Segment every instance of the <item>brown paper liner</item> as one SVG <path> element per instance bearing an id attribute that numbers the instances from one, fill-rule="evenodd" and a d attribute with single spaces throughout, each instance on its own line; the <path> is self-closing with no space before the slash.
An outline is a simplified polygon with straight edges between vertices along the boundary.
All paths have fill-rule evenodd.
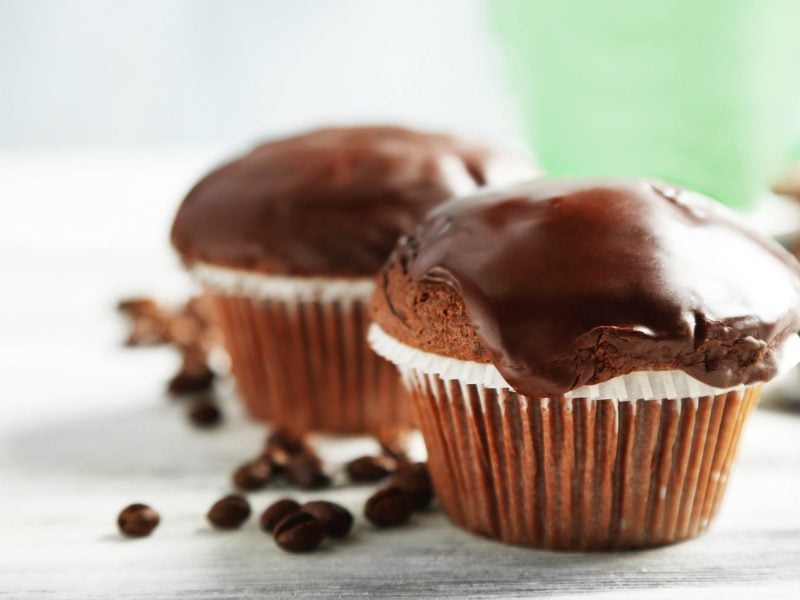
<path id="1" fill-rule="evenodd" d="M 443 380 L 437 376 L 412 372 L 410 378 L 414 408 L 428 450 L 431 475 L 444 510 L 459 527 L 508 543 L 562 550 L 604 550 L 655 546 L 690 538 L 705 530 L 718 509 L 744 421 L 760 397 L 761 385 L 701 398 L 625 401 L 554 398 L 534 399 L 503 390 Z"/>
<path id="2" fill-rule="evenodd" d="M 226 295 L 208 291 L 232 364 L 233 374 L 242 397 L 251 415 L 257 419 L 270 421 L 275 427 L 301 434 L 310 431 L 337 433 L 371 433 L 389 441 L 397 432 L 412 427 L 411 407 L 396 368 L 369 348 L 366 339 L 369 317 L 368 305 L 360 300 L 322 301 L 289 301 Z"/>

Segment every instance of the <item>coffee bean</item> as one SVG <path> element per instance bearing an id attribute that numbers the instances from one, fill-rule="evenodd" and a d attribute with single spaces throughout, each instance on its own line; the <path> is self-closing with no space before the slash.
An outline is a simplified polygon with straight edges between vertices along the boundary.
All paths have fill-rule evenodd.
<path id="1" fill-rule="evenodd" d="M 188 416 L 191 423 L 199 428 L 208 428 L 217 426 L 222 421 L 222 414 L 214 402 L 204 399 L 195 402 L 191 405 L 188 411 Z"/>
<path id="2" fill-rule="evenodd" d="M 362 456 L 347 463 L 346 467 L 346 471 L 351 481 L 358 482 L 375 482 L 385 478 L 393 472 L 397 466 L 397 461 L 390 457 L 386 456 Z"/>
<path id="3" fill-rule="evenodd" d="M 301 454 L 311 452 L 302 438 L 294 436 L 284 431 L 278 430 L 269 434 L 263 453 L 269 457 L 277 467 L 285 467 L 290 461 L 292 457 Z"/>
<path id="4" fill-rule="evenodd" d="M 399 435 L 395 433 L 395 435 L 382 437 L 379 441 L 381 449 L 381 451 L 384 455 L 399 461 L 407 460 L 407 440 L 405 435 Z"/>
<path id="5" fill-rule="evenodd" d="M 134 316 L 146 315 L 149 316 L 157 316 L 162 312 L 159 306 L 152 298 L 146 297 L 128 297 L 120 300 L 117 305 L 117 311 Z"/>
<path id="6" fill-rule="evenodd" d="M 354 520 L 352 514 L 345 508 L 337 504 L 326 501 L 313 501 L 306 503 L 300 507 L 301 510 L 310 514 L 317 518 L 322 524 L 329 536 L 335 538 L 340 538 L 346 536 L 350 531 L 353 525 Z"/>
<path id="7" fill-rule="evenodd" d="M 379 527 L 389 527 L 401 525 L 408 521 L 413 513 L 414 505 L 412 499 L 400 486 L 387 486 L 376 491 L 367 501 L 364 514 L 369 521 Z"/>
<path id="8" fill-rule="evenodd" d="M 274 531 L 274 539 L 279 547 L 287 552 L 299 553 L 312 551 L 319 547 L 325 537 L 325 529 L 322 523 L 311 514 L 300 511 L 289 515 L 278 523 Z"/>
<path id="9" fill-rule="evenodd" d="M 136 503 L 128 506 L 121 511 L 117 521 L 120 531 L 126 535 L 132 537 L 141 537 L 149 535 L 158 525 L 160 521 L 160 515 L 150 507 L 144 504 Z"/>
<path id="10" fill-rule="evenodd" d="M 168 383 L 168 390 L 171 395 L 178 396 L 191 394 L 209 390 L 212 386 L 215 378 L 215 373 L 207 367 L 197 371 L 188 371 L 182 370 L 175 375 Z"/>
<path id="11" fill-rule="evenodd" d="M 272 532 L 277 524 L 286 517 L 300 510 L 300 504 L 292 499 L 281 499 L 270 505 L 262 514 L 260 518 L 260 525 L 261 529 L 268 532 Z"/>
<path id="12" fill-rule="evenodd" d="M 244 497 L 237 495 L 228 495 L 214 503 L 207 514 L 207 518 L 211 525 L 220 529 L 232 529 L 237 528 L 248 519 L 251 513 L 251 509 L 249 503 Z"/>
<path id="13" fill-rule="evenodd" d="M 155 346 L 165 344 L 166 340 L 165 326 L 162 322 L 152 320 L 146 317 L 134 317 L 131 323 L 128 336 L 124 341 L 124 345 L 128 347 L 132 347 Z"/>
<path id="14" fill-rule="evenodd" d="M 396 486 L 402 488 L 408 495 L 411 499 L 415 510 L 419 511 L 427 508 L 431 503 L 434 497 L 434 493 L 432 484 L 427 467 L 426 463 L 414 463 L 401 466 L 391 480 L 390 485 Z"/>
<path id="15" fill-rule="evenodd" d="M 302 453 L 306 451 L 307 445 L 301 436 L 294 435 L 287 431 L 283 430 L 276 430 L 269 435 L 267 441 L 267 447 L 280 447 L 290 454 L 294 455 Z"/>
<path id="16" fill-rule="evenodd" d="M 273 473 L 271 460 L 267 457 L 260 457 L 242 465 L 236 469 L 232 477 L 234 485 L 238 488 L 243 490 L 252 491 L 263 488 L 272 478 Z"/>
<path id="17" fill-rule="evenodd" d="M 184 365 L 188 362 L 189 364 L 196 363 L 196 358 L 201 358 L 204 365 L 207 357 L 206 354 L 201 347 L 202 339 L 206 325 L 195 315 L 184 312 L 176 315 L 168 322 L 168 337 L 172 345 L 176 346 L 183 351 Z M 184 370 L 189 370 L 184 366 Z"/>
<path id="18" fill-rule="evenodd" d="M 305 454 L 300 454 L 292 457 L 286 467 L 286 476 L 288 481 L 294 485 L 303 489 L 317 489 L 329 486 L 331 482 L 330 478 L 322 469 L 321 461 L 317 457 Z"/>
<path id="19" fill-rule="evenodd" d="M 144 297 L 135 297 L 121 300 L 117 306 L 118 311 L 124 314 L 129 324 L 129 333 L 125 342 L 126 346 L 152 346 L 166 343 L 166 330 L 167 316 L 165 312 L 154 300 Z"/>

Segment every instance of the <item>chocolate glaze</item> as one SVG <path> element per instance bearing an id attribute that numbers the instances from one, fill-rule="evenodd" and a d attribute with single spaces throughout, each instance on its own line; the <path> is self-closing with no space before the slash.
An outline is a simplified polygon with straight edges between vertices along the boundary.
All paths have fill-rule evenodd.
<path id="1" fill-rule="evenodd" d="M 244 156 L 211 172 L 189 192 L 178 212 L 172 231 L 172 242 L 187 264 L 197 261 L 276 274 L 362 276 L 375 274 L 390 252 L 399 236 L 407 231 L 436 204 L 451 197 L 471 192 L 483 185 L 515 182 L 535 176 L 535 171 L 528 162 L 450 137 L 385 126 L 381 127 L 328 128 L 260 145 Z"/>
<path id="2" fill-rule="evenodd" d="M 422 223 L 414 236 L 402 240 L 389 264 L 400 262 L 415 282 L 447 284 L 461 297 L 479 338 L 505 379 L 519 392 L 531 396 L 554 395 L 638 370 L 681 370 L 712 386 L 725 387 L 767 380 L 776 374 L 782 342 L 800 330 L 800 264 L 775 243 L 745 229 L 728 210 L 708 198 L 661 183 L 629 179 L 601 180 L 542 179 L 501 191 L 484 192 L 437 207 Z"/>

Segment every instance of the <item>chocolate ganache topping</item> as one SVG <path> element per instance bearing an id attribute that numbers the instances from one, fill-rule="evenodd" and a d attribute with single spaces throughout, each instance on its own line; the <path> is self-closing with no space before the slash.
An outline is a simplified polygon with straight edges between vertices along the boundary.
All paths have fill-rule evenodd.
<path id="1" fill-rule="evenodd" d="M 516 391 L 529 396 L 555 395 L 637 370 L 681 370 L 709 385 L 722 388 L 768 380 L 776 374 L 784 340 L 800 331 L 800 264 L 777 244 L 746 229 L 728 210 L 709 198 L 659 182 L 629 179 L 593 180 L 542 179 L 499 191 L 486 191 L 439 206 L 421 223 L 415 234 L 402 240 L 380 276 L 375 302 L 375 320 L 385 330 L 410 345 L 452 356 L 493 363 Z M 437 302 L 442 318 L 421 323 L 410 316 Z M 478 341 L 460 348 L 458 340 L 471 337 L 462 322 L 468 318 Z M 440 328 L 438 321 L 447 321 L 446 329 L 426 338 L 426 328 Z M 446 290 L 459 302 L 440 298 Z"/>
<path id="2" fill-rule="evenodd" d="M 247 154 L 207 175 L 189 192 L 178 212 L 172 230 L 172 242 L 187 264 L 201 262 L 268 273 L 294 275 L 373 276 L 390 253 L 398 237 L 410 231 L 416 222 L 438 203 L 455 196 L 471 192 L 484 185 L 516 182 L 533 177 L 537 173 L 529 161 L 444 135 L 425 133 L 397 127 L 382 126 L 322 129 L 260 145 Z"/>

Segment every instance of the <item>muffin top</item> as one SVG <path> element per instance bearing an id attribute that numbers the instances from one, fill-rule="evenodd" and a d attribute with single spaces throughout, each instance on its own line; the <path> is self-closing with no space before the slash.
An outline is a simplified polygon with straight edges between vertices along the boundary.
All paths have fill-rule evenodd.
<path id="1" fill-rule="evenodd" d="M 726 208 L 708 198 L 661 182 L 631 179 L 590 180 L 542 179 L 499 191 L 486 191 L 437 207 L 410 236 L 403 238 L 379 275 L 373 304 L 375 322 L 388 334 L 415 348 L 453 358 L 494 364 L 514 390 L 529 396 L 555 395 L 636 371 L 680 370 L 705 383 L 720 388 L 769 380 L 779 368 L 784 340 L 800 331 L 800 264 L 779 245 L 748 230 Z"/>
<path id="2" fill-rule="evenodd" d="M 518 181 L 536 175 L 530 162 L 448 136 L 415 131 L 398 127 L 375 127 L 328 128 L 263 144 L 241 157 L 211 172 L 192 188 L 181 205 L 172 228 L 171 241 L 187 265 L 200 262 L 273 274 L 305 276 L 373 276 L 389 255 L 398 237 L 407 231 L 436 204 L 454 196 L 472 192 L 480 186 Z"/>

